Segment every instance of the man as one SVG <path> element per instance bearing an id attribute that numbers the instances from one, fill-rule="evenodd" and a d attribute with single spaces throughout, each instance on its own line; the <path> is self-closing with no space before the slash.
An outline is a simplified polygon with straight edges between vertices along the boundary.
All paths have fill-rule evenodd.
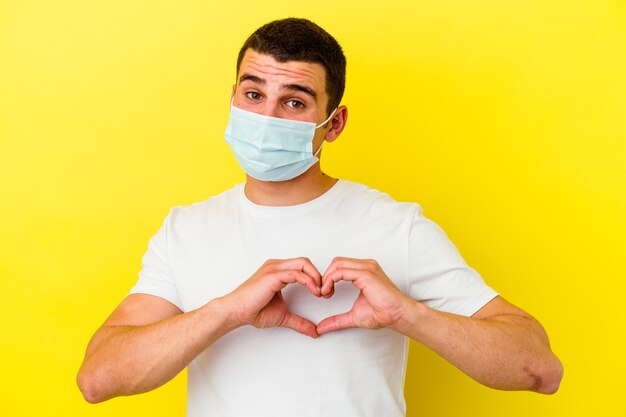
<path id="1" fill-rule="evenodd" d="M 302 19 L 284 19 L 262 26 L 248 39 L 240 51 L 226 138 L 247 175 L 246 183 L 192 206 L 173 208 L 149 245 L 137 285 L 92 338 L 77 379 L 81 390 L 89 403 L 147 391 L 162 385 L 188 366 L 188 416 L 404 416 L 403 386 L 408 336 L 432 349 L 474 379 L 495 389 L 556 392 L 562 376 L 562 365 L 550 349 L 546 333 L 533 317 L 504 300 L 468 265 L 438 226 L 424 217 L 418 204 L 398 203 L 385 194 L 351 182 L 334 179 L 321 172 L 318 156 L 324 141 L 334 141 L 345 127 L 348 109 L 340 104 L 345 82 L 345 58 L 336 40 L 312 22 Z"/>

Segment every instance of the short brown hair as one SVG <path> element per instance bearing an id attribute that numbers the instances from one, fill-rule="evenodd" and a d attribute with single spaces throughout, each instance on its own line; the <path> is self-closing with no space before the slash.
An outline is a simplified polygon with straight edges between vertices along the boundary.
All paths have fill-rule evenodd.
<path id="1" fill-rule="evenodd" d="M 239 52 L 237 63 L 237 75 L 246 50 L 251 49 L 259 53 L 269 55 L 279 62 L 296 61 L 319 63 L 326 69 L 326 92 L 330 98 L 326 110 L 329 115 L 340 104 L 345 88 L 346 59 L 338 42 L 326 31 L 314 23 L 306 19 L 296 18 L 286 18 L 268 23 L 256 30 L 245 42 Z"/>

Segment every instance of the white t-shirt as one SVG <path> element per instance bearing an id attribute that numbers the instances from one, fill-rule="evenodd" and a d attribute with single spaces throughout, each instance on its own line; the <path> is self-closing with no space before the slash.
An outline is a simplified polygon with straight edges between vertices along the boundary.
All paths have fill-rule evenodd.
<path id="1" fill-rule="evenodd" d="M 322 196 L 300 205 L 281 207 L 259 206 L 246 199 L 243 183 L 207 200 L 187 206 L 174 207 L 150 242 L 136 286 L 130 292 L 159 296 L 173 303 L 185 312 L 198 308 L 212 299 L 229 293 L 249 277 L 267 260 L 306 256 L 322 274 L 335 256 L 376 259 L 386 273 L 403 292 L 435 309 L 470 316 L 498 294 L 486 285 L 478 273 L 467 265 L 441 228 L 423 216 L 421 207 L 414 203 L 398 203 L 385 194 L 356 183 L 340 180 Z M 391 330 L 346 329 L 313 339 L 286 328 L 259 329 L 246 325 L 228 333 L 193 360 L 188 367 L 188 393 L 187 416 L 192 417 L 307 417 L 335 416 L 340 417 L 391 417 L 406 415 L 403 390 L 408 344 L 407 338 Z M 283 290 L 285 302 L 291 311 L 316 323 L 329 316 L 349 311 L 359 291 L 348 282 L 339 282 L 331 299 L 316 298 L 298 283 L 290 285 Z"/>

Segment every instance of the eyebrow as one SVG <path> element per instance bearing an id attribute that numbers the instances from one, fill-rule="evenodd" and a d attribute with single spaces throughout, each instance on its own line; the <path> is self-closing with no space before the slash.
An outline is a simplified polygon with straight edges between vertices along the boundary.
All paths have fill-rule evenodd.
<path id="1" fill-rule="evenodd" d="M 300 91 L 311 96 L 311 97 L 316 98 L 318 94 L 313 90 L 306 86 L 298 84 L 287 84 L 280 87 L 284 90 L 289 90 Z M 243 74 L 239 79 L 240 84 L 245 81 L 250 81 L 261 86 L 266 85 L 266 80 L 254 75 L 248 74 Z"/>

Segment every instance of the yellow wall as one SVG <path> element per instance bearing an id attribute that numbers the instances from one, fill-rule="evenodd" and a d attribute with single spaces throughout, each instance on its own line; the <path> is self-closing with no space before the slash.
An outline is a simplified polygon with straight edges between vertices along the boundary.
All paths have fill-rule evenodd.
<path id="1" fill-rule="evenodd" d="M 133 285 L 148 241 L 172 206 L 200 201 L 244 179 L 223 138 L 237 50 L 247 35 L 266 21 L 291 15 L 311 18 L 337 37 L 349 59 L 346 103 L 351 111 L 348 126 L 340 140 L 325 148 L 324 167 L 330 174 L 385 190 L 400 200 L 416 201 L 444 228 L 466 258 L 504 296 L 542 320 L 566 369 L 561 389 L 555 396 L 490 390 L 474 382 L 436 356 L 413 343 L 406 390 L 410 416 L 618 416 L 626 407 L 624 394 L 623 315 L 626 206 L 626 3 L 620 0 L 394 1 L 238 2 L 185 1 L 5 0 L 0 2 L 0 301 L 1 415 L 126 416 L 183 416 L 185 380 L 182 376 L 155 392 L 93 406 L 84 402 L 73 380 L 89 337 Z"/>

